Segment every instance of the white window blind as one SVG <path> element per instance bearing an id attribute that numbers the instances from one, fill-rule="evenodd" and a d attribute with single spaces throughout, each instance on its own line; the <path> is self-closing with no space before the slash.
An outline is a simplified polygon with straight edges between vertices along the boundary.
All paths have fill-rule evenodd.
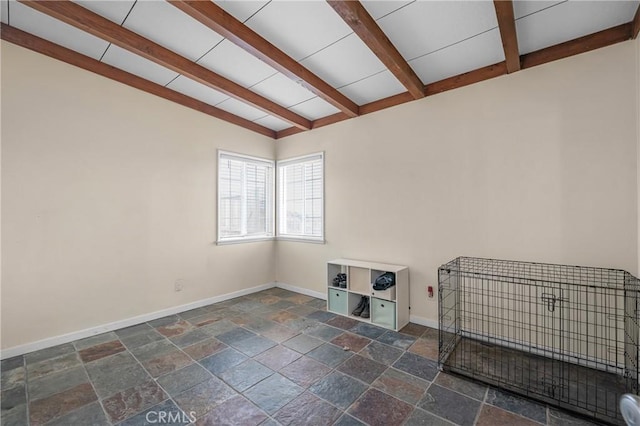
<path id="1" fill-rule="evenodd" d="M 219 152 L 218 183 L 218 242 L 239 240 L 268 238 L 273 236 L 273 214 L 274 162 L 267 160 L 223 152 Z"/>
<path id="2" fill-rule="evenodd" d="M 324 169 L 322 153 L 278 162 L 279 198 L 279 220 L 278 235 L 284 237 L 320 240 L 324 239 L 324 179 L 323 175 Z"/>

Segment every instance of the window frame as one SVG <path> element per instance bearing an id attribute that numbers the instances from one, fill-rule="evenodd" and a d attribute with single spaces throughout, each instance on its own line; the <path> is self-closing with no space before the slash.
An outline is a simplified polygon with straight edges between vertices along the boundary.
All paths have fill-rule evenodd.
<path id="1" fill-rule="evenodd" d="M 286 241 L 294 241 L 321 244 L 325 244 L 325 215 L 326 211 L 325 204 L 325 158 L 324 151 L 318 152 L 276 161 L 276 199 L 276 239 Z M 317 158 L 318 156 L 321 161 L 322 179 L 322 201 L 321 236 L 282 234 L 281 219 L 285 201 L 282 192 L 282 185 L 284 184 L 281 173 L 281 168 L 288 166 L 286 165 L 301 163 Z"/>
<path id="2" fill-rule="evenodd" d="M 277 203 L 275 191 L 276 181 L 276 162 L 271 159 L 242 154 L 230 151 L 222 150 L 218 150 L 217 175 L 217 184 L 216 209 L 217 217 L 216 244 L 221 245 L 253 242 L 274 240 L 276 235 L 275 233 L 276 219 L 276 203 Z M 225 156 L 247 163 L 255 163 L 269 166 L 270 170 L 271 185 L 268 185 L 268 190 L 266 203 L 270 203 L 266 210 L 269 216 L 266 219 L 267 233 L 259 235 L 247 235 L 228 237 L 221 236 L 221 177 L 221 161 Z M 246 185 L 243 186 L 246 191 Z"/>

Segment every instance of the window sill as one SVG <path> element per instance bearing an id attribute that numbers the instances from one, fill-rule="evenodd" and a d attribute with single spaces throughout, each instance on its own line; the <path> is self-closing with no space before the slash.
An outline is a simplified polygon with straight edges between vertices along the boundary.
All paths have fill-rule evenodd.
<path id="1" fill-rule="evenodd" d="M 281 241 L 285 241 L 300 242 L 318 244 L 324 244 L 327 242 L 323 239 L 325 238 L 303 237 L 282 236 L 278 236 L 277 235 L 276 240 Z"/>
<path id="2" fill-rule="evenodd" d="M 246 238 L 228 239 L 216 241 L 216 245 L 229 245 L 234 244 L 251 243 L 256 242 L 273 241 L 276 239 L 275 238 L 271 236 L 272 237 L 266 237 Z"/>

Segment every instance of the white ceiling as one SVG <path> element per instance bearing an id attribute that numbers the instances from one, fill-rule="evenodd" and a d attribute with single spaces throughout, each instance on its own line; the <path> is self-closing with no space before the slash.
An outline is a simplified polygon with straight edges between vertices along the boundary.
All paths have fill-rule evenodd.
<path id="1" fill-rule="evenodd" d="M 288 1 L 284 0 L 216 0 L 218 5 L 359 105 L 407 91 L 325 1 L 311 0 Z M 492 1 L 363 0 L 364 6 L 424 83 L 430 83 L 502 61 L 505 57 Z M 314 120 L 340 112 L 336 108 L 242 49 L 162 0 L 74 0 L 78 4 L 215 72 L 310 120 Z M 0 13 L 2 22 L 144 78 L 277 131 L 290 127 L 288 123 L 224 94 L 38 12 L 14 1 L 0 0 Z M 514 10 L 520 53 L 527 53 L 631 21 L 638 6 L 638 1 L 599 0 L 540 1 L 514 0 Z"/>

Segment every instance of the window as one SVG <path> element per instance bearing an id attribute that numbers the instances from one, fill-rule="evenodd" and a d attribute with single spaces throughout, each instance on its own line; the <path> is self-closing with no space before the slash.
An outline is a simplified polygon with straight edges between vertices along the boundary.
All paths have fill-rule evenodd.
<path id="1" fill-rule="evenodd" d="M 278 212 L 278 237 L 320 241 L 324 241 L 324 227 L 323 218 L 324 214 L 323 153 L 311 155 L 278 162 L 278 195 L 279 199 Z"/>
<path id="2" fill-rule="evenodd" d="M 274 161 L 218 151 L 218 242 L 231 242 L 273 238 L 274 174 Z"/>

